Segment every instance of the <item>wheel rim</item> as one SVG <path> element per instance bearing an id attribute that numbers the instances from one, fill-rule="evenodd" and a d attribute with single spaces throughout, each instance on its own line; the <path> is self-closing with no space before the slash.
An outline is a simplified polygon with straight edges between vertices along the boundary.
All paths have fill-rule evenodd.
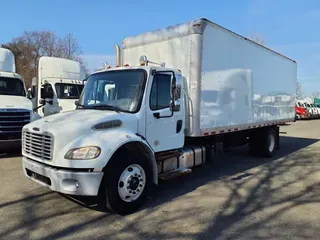
<path id="1" fill-rule="evenodd" d="M 146 175 L 144 170 L 140 165 L 136 164 L 131 164 L 133 165 L 128 166 L 122 173 L 118 182 L 118 191 L 119 195 L 123 201 L 127 202 L 131 202 L 134 201 L 140 197 L 145 187 L 146 183 Z"/>
<path id="2" fill-rule="evenodd" d="M 272 152 L 274 150 L 275 144 L 275 138 L 273 134 L 270 134 L 268 140 L 269 152 Z"/>

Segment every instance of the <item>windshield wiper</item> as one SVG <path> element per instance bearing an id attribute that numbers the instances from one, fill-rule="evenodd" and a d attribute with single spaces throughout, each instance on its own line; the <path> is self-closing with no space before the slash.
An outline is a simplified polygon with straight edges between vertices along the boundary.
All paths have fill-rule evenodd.
<path id="1" fill-rule="evenodd" d="M 122 110 L 121 109 L 117 107 L 112 105 L 103 104 L 99 105 L 85 106 L 88 108 L 97 109 L 106 110 L 110 110 L 114 111 L 118 113 Z"/>

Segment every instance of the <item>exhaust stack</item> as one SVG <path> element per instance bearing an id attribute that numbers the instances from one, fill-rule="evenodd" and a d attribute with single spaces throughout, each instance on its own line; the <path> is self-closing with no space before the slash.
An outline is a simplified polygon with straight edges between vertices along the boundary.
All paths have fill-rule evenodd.
<path id="1" fill-rule="evenodd" d="M 116 66 L 119 66 L 120 68 L 121 64 L 121 55 L 119 54 L 121 54 L 119 45 L 115 45 L 116 51 Z"/>

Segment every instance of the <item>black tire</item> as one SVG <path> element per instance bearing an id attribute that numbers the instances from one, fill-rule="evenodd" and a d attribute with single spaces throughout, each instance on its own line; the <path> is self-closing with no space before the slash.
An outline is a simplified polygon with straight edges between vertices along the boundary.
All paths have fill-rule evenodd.
<path id="1" fill-rule="evenodd" d="M 298 120 L 301 120 L 301 118 L 300 114 L 296 114 L 296 118 L 294 119 Z"/>
<path id="2" fill-rule="evenodd" d="M 150 162 L 143 155 L 125 151 L 121 151 L 114 157 L 108 165 L 104 175 L 100 189 L 100 196 L 103 201 L 103 205 L 108 208 L 109 211 L 116 213 L 120 215 L 124 215 L 132 213 L 138 210 L 143 204 L 146 200 L 152 184 L 152 171 Z M 122 173 L 132 164 L 138 165 L 143 168 L 146 177 L 145 186 L 140 196 L 135 200 L 131 202 L 127 202 L 123 200 L 120 196 L 118 189 L 118 183 Z M 126 186 L 121 184 L 124 188 Z"/>
<path id="3" fill-rule="evenodd" d="M 276 130 L 274 128 L 270 127 L 271 128 L 264 128 L 257 131 L 250 137 L 249 146 L 251 151 L 253 155 L 257 156 L 270 158 L 273 157 L 277 147 L 277 139 L 278 139 Z"/>

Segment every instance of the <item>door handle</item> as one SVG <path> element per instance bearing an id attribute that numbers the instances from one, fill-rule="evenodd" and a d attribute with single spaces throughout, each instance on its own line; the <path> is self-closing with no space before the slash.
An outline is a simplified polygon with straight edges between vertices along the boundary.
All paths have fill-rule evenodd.
<path id="1" fill-rule="evenodd" d="M 178 120 L 176 126 L 176 133 L 179 133 L 181 131 L 182 127 L 183 120 L 182 122 L 182 120 Z"/>

